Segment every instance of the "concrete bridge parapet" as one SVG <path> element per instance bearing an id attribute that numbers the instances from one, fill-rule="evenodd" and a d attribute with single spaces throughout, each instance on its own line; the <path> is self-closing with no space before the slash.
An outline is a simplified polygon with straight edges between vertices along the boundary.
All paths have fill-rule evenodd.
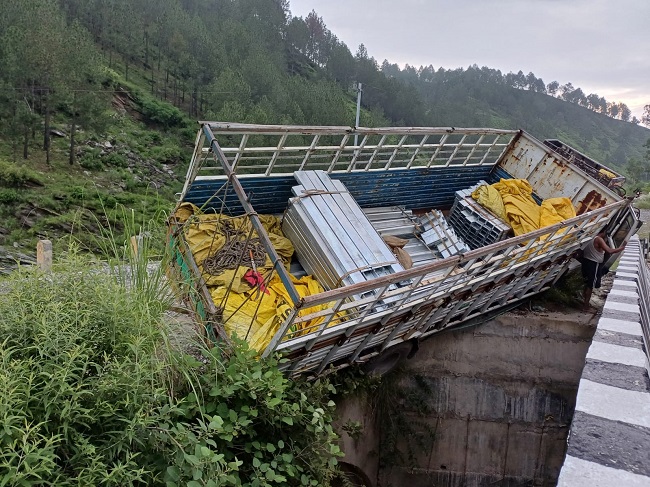
<path id="1" fill-rule="evenodd" d="M 649 328 L 650 273 L 638 238 L 633 236 L 620 259 L 613 286 L 608 296 L 592 342 L 588 351 L 580 383 L 569 437 L 567 454 L 559 478 L 558 487 L 573 487 L 650 486 L 650 389 L 648 352 Z"/>

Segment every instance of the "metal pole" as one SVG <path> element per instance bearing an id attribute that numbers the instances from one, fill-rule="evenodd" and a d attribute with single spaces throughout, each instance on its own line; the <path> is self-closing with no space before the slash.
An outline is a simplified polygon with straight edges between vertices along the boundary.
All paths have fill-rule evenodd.
<path id="1" fill-rule="evenodd" d="M 357 103 L 356 112 L 355 128 L 356 130 L 359 126 L 360 116 L 360 107 L 362 91 L 362 83 L 358 82 L 357 85 Z M 355 133 L 355 136 L 354 143 L 356 147 L 358 144 L 358 134 Z"/>
<path id="2" fill-rule="evenodd" d="M 222 150 L 219 146 L 209 125 L 203 125 L 202 129 L 209 144 L 209 146 L 216 160 L 220 162 L 246 214 L 250 219 L 252 225 L 259 237 L 261 242 L 274 265 L 282 282 L 287 290 L 294 306 L 296 307 L 300 305 L 302 300 L 291 280 L 289 273 L 284 266 L 281 260 L 269 238 L 257 214 L 250 203 L 249 197 L 244 190 L 233 169 Z"/>

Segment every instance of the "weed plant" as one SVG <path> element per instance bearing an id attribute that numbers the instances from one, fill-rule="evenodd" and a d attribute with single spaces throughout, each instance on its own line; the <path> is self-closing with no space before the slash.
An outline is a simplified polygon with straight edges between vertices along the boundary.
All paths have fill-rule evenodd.
<path id="1" fill-rule="evenodd" d="M 340 452 L 332 426 L 333 402 L 329 399 L 334 390 L 328 381 L 303 382 L 286 378 L 279 370 L 279 357 L 262 360 L 242 342 L 231 348 L 208 347 L 197 340 L 190 353 L 169 342 L 165 314 L 172 302 L 163 273 L 166 256 L 160 252 L 161 229 L 139 223 L 136 214 L 124 211 L 120 232 L 113 227 L 101 227 L 96 243 L 104 250 L 100 261 L 81 253 L 73 241 L 50 273 L 23 267 L 0 283 L 0 485 L 5 486 L 234 486 L 260 487 L 283 486 L 328 486 L 334 474 Z M 152 257 L 164 265 L 151 266 Z M 135 234 L 137 247 L 130 242 Z"/>
<path id="2" fill-rule="evenodd" d="M 168 400 L 162 373 L 167 364 L 156 351 L 162 342 L 162 309 L 126 290 L 104 268 L 73 251 L 59 262 L 50 274 L 22 267 L 3 283 L 0 302 L 0 411 L 3 426 L 0 430 L 0 477 L 3 485 L 146 485 L 155 479 L 156 473 L 141 462 L 140 456 L 147 448 L 147 431 L 158 423 L 158 406 Z"/>

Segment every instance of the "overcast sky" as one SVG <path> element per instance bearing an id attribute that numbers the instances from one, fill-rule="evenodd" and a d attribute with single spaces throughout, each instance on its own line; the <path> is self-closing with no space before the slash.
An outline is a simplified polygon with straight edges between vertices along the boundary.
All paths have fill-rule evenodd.
<path id="1" fill-rule="evenodd" d="M 380 63 L 385 59 L 402 66 L 407 63 L 416 66 L 432 64 L 436 68 L 465 68 L 474 63 L 507 72 L 532 72 L 546 83 L 557 80 L 561 85 L 570 82 L 587 94 L 596 93 L 609 101 L 624 102 L 640 120 L 644 105 L 650 104 L 650 0 L 294 0 L 290 0 L 292 15 L 304 17 L 313 9 L 322 17 L 328 28 L 355 53 L 360 42 L 365 45 L 369 54 Z"/>

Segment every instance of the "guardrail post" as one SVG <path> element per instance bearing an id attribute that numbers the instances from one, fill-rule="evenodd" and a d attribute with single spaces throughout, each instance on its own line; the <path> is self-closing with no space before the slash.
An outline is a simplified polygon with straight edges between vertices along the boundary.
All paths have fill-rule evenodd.
<path id="1" fill-rule="evenodd" d="M 50 240 L 40 240 L 37 244 L 37 265 L 41 271 L 49 272 L 52 267 L 52 244 Z"/>

